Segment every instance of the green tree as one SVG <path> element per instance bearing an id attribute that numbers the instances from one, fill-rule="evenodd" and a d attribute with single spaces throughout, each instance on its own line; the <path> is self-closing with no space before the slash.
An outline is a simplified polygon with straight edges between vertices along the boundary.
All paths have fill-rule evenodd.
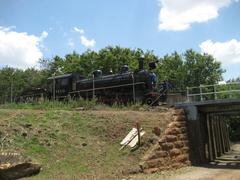
<path id="1" fill-rule="evenodd" d="M 202 84 L 214 84 L 221 80 L 222 80 L 222 73 L 225 72 L 221 67 L 221 63 L 215 60 L 212 55 L 203 54 L 203 55 L 194 51 L 190 49 L 189 51 L 188 49 L 184 55 L 184 66 L 186 75 L 185 76 L 185 86 L 198 86 Z"/>
<path id="2" fill-rule="evenodd" d="M 24 90 L 36 87 L 42 87 L 45 85 L 48 74 L 45 70 L 39 70 L 32 68 L 31 68 L 24 70 L 13 68 L 7 67 L 5 67 L 0 70 L 0 102 L 10 102 L 11 100 L 11 89 L 13 98 L 21 94 Z"/>
<path id="3" fill-rule="evenodd" d="M 111 71 L 113 71 L 113 73 L 117 73 L 124 64 L 127 64 L 131 70 L 135 70 L 137 68 L 138 56 L 140 57 L 143 52 L 132 50 L 128 48 L 122 48 L 118 46 L 114 47 L 109 46 L 99 51 L 98 56 L 97 67 L 98 67 L 103 70 L 103 73 L 107 74 Z"/>
<path id="4" fill-rule="evenodd" d="M 98 52 L 91 51 L 89 50 L 81 54 L 81 55 L 75 52 L 68 54 L 63 58 L 56 56 L 49 62 L 47 68 L 50 74 L 56 73 L 57 74 L 61 74 L 73 72 L 78 72 L 86 76 L 90 75 L 94 70 L 99 69 L 103 71 L 103 74 L 107 74 L 111 71 L 115 73 L 119 72 L 120 68 L 125 64 L 129 65 L 130 70 L 134 70 L 138 69 L 138 61 L 140 57 L 144 56 L 145 58 L 144 66 L 147 68 L 148 62 L 158 60 L 158 58 L 152 51 L 148 51 L 144 52 L 140 49 L 132 50 L 128 48 L 124 48 L 117 46 L 113 47 L 109 46 L 102 49 Z M 41 63 L 44 64 L 47 62 L 42 60 Z"/>
<path id="5" fill-rule="evenodd" d="M 160 59 L 160 61 L 159 65 L 157 69 L 157 73 L 158 77 L 161 81 L 168 81 L 174 85 L 175 89 L 184 89 L 185 87 L 185 83 L 184 79 L 186 74 L 185 72 L 184 63 L 182 57 L 176 52 L 172 53 L 174 54 L 164 56 L 164 57 Z"/>

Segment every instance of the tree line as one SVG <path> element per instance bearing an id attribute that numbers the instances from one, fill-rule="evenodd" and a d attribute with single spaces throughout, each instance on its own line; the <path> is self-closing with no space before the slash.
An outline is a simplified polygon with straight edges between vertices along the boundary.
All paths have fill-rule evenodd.
<path id="1" fill-rule="evenodd" d="M 157 61 L 157 67 L 154 71 L 158 77 L 159 81 L 169 81 L 177 90 L 181 91 L 185 90 L 187 86 L 198 86 L 201 84 L 213 84 L 222 80 L 222 75 L 224 71 L 220 63 L 210 55 L 199 53 L 191 49 L 187 50 L 182 54 L 175 52 L 168 54 L 163 57 L 159 57 L 152 51 L 144 51 L 141 49 L 133 49 L 116 46 L 110 46 L 100 50 L 97 52 L 89 50 L 81 54 L 75 52 L 65 55 L 65 57 L 55 56 L 50 59 L 42 59 L 39 61 L 40 69 L 29 68 L 25 70 L 18 69 L 10 67 L 5 67 L 0 70 L 0 102 L 10 101 L 12 89 L 13 96 L 18 96 L 24 90 L 34 87 L 44 87 L 46 84 L 46 79 L 54 73 L 58 75 L 74 72 L 78 72 L 88 78 L 94 70 L 98 69 L 102 70 L 103 74 L 108 74 L 111 72 L 118 73 L 122 65 L 127 64 L 132 71 L 138 69 L 138 61 L 140 57 L 144 57 L 144 65 L 145 69 L 148 69 L 148 62 Z"/>

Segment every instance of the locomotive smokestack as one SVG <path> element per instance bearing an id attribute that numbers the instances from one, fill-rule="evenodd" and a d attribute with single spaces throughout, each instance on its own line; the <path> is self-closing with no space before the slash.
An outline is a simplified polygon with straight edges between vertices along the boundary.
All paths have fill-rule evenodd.
<path id="1" fill-rule="evenodd" d="M 139 70 L 143 70 L 144 68 L 144 56 L 141 56 L 139 59 Z"/>

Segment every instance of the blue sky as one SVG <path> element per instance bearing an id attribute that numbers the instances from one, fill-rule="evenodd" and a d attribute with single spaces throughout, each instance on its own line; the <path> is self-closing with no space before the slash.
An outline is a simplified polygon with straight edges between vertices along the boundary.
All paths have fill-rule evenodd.
<path id="1" fill-rule="evenodd" d="M 156 54 L 160 56 L 177 51 L 181 53 L 187 49 L 192 48 L 200 52 L 207 52 L 223 63 L 223 67 L 228 71 L 224 74 L 224 78 L 227 79 L 240 76 L 240 19 L 240 2 L 233 0 L 204 0 L 200 1 L 196 0 L 133 0 L 129 1 L 125 0 L 118 1 L 106 0 L 90 0 L 86 1 L 72 0 L 65 1 L 61 0 L 0 0 L 0 59 L 1 67 L 8 65 L 23 68 L 36 65 L 36 59 L 40 57 L 50 58 L 56 55 L 62 56 L 75 50 L 80 53 L 84 52 L 89 48 L 93 50 L 98 50 L 109 45 L 119 45 L 123 47 L 137 48 L 141 48 L 145 50 L 153 50 Z M 5 47 L 10 47 L 1 49 L 1 44 Z M 9 51 L 12 55 L 9 58 Z"/>

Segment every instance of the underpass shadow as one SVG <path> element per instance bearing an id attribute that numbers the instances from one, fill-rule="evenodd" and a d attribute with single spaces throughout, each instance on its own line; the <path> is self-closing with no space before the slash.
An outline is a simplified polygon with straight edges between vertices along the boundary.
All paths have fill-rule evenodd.
<path id="1" fill-rule="evenodd" d="M 231 150 L 230 151 L 215 159 L 214 161 L 207 164 L 202 165 L 202 167 L 212 168 L 217 169 L 240 169 L 240 142 L 237 142 L 231 146 Z"/>

